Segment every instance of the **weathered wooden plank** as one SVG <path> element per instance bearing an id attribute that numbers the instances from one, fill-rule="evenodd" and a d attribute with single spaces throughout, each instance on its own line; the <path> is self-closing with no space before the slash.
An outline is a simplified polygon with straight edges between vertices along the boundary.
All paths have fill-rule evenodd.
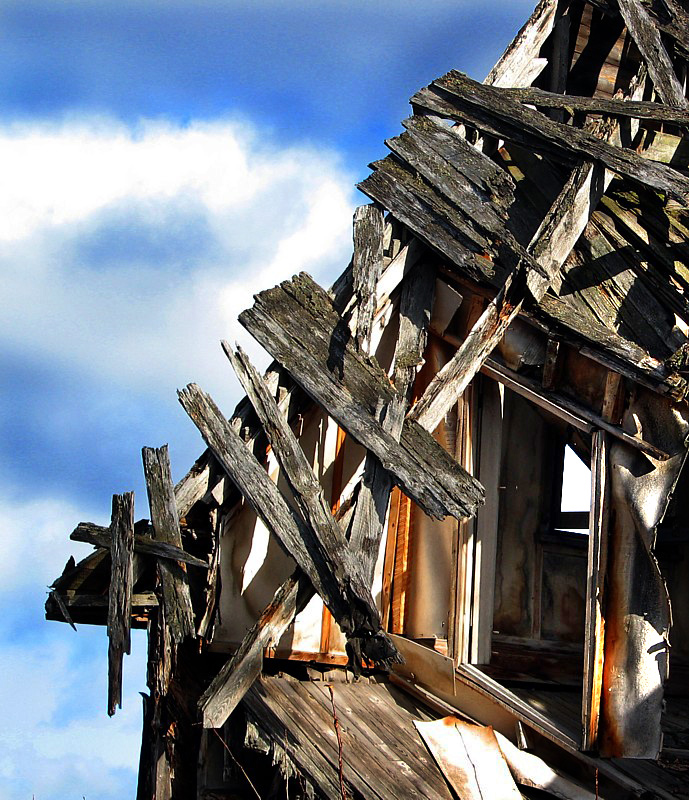
<path id="1" fill-rule="evenodd" d="M 177 509 L 171 475 L 167 445 L 157 449 L 145 447 L 141 450 L 154 535 L 155 539 L 183 550 Z M 157 563 L 161 582 L 162 599 L 166 623 L 175 642 L 180 642 L 187 637 L 195 637 L 195 627 L 187 574 L 183 565 L 174 561 L 162 560 Z"/>
<path id="2" fill-rule="evenodd" d="M 574 168 L 583 160 L 593 160 L 640 185 L 653 187 L 686 204 L 689 197 L 689 179 L 667 166 L 649 161 L 632 151 L 614 146 L 581 129 L 558 123 L 510 98 L 499 90 L 479 84 L 459 72 L 452 71 L 415 95 L 411 100 L 413 106 L 473 125 L 490 134 L 524 146 Z"/>
<path id="3" fill-rule="evenodd" d="M 552 31 L 557 20 L 558 0 L 541 0 L 532 14 L 502 55 L 487 77 L 484 83 L 495 86 L 527 86 L 537 77 L 547 64 L 547 59 L 539 58 L 540 50 Z"/>
<path id="4" fill-rule="evenodd" d="M 334 310 L 326 294 L 305 273 L 273 289 L 257 295 L 255 305 L 240 315 L 240 321 L 258 341 L 278 358 L 310 395 L 315 398 L 346 431 L 373 452 L 394 476 L 395 480 L 412 499 L 432 516 L 443 517 L 448 513 L 461 518 L 472 515 L 482 499 L 482 487 L 461 468 L 424 429 L 412 422 L 405 422 L 399 444 L 380 426 L 379 413 L 396 394 L 388 379 L 374 360 L 367 359 L 352 346 L 341 320 Z"/>
<path id="5" fill-rule="evenodd" d="M 87 594 L 68 590 L 60 593 L 61 600 L 67 609 L 102 608 L 107 608 L 109 601 L 108 595 L 104 594 Z M 158 606 L 158 599 L 154 592 L 150 591 L 140 592 L 131 594 L 131 606 L 132 612 L 142 612 L 149 610 Z"/>
<path id="6" fill-rule="evenodd" d="M 502 88 L 501 94 L 523 104 L 534 105 L 540 108 L 568 110 L 571 114 L 575 111 L 608 116 L 650 120 L 683 127 L 689 126 L 689 114 L 685 111 L 655 102 L 614 99 L 559 94 L 532 87 L 527 88 Z"/>
<path id="7" fill-rule="evenodd" d="M 586 225 L 597 200 L 604 191 L 604 171 L 588 163 L 574 170 L 532 239 L 528 249 L 541 266 L 541 272 L 517 270 L 509 276 L 504 285 L 479 318 L 453 357 L 434 378 L 409 415 L 427 429 L 433 430 L 461 395 L 518 314 L 529 293 L 537 303 L 542 299 Z"/>
<path id="8" fill-rule="evenodd" d="M 263 661 L 263 651 L 267 648 L 276 646 L 285 631 L 308 602 L 313 595 L 312 583 L 299 568 L 277 591 L 273 599 L 247 634 L 231 659 L 226 662 L 198 701 L 204 728 L 220 728 L 246 693 L 260 673 Z"/>
<path id="9" fill-rule="evenodd" d="M 389 402 L 382 422 L 382 429 L 399 441 L 415 376 L 422 361 L 433 302 L 435 283 L 435 269 L 420 264 L 405 280 L 400 303 L 400 323 L 394 358 L 394 382 L 398 394 Z M 352 523 L 350 547 L 361 566 L 362 574 L 367 585 L 371 585 L 381 542 L 390 495 L 393 484 L 392 477 L 374 454 L 367 453 L 361 488 Z"/>
<path id="10" fill-rule="evenodd" d="M 204 451 L 188 472 L 175 487 L 175 495 L 179 518 L 185 517 L 192 507 L 207 494 L 210 488 L 212 456 L 209 451 Z"/>
<path id="11" fill-rule="evenodd" d="M 638 48 L 645 62 L 657 93 L 666 104 L 678 108 L 689 109 L 689 104 L 686 99 L 681 85 L 675 73 L 672 62 L 662 41 L 658 30 L 652 19 L 639 0 L 617 0 L 619 9 L 628 31 Z"/>
<path id="12" fill-rule="evenodd" d="M 256 623 L 245 636 L 235 654 L 223 667 L 201 698 L 199 706 L 205 727 L 221 727 L 259 675 L 262 667 L 264 650 L 276 647 L 282 636 L 292 623 L 297 614 L 304 608 L 315 594 L 311 580 L 299 568 L 277 590 L 272 601 L 264 610 Z M 350 510 L 342 506 L 334 516 L 344 529 L 351 514 Z"/>
<path id="13" fill-rule="evenodd" d="M 223 341 L 223 348 L 254 407 L 262 423 L 282 471 L 292 490 L 294 501 L 307 525 L 302 530 L 306 534 L 305 545 L 317 562 L 322 563 L 329 572 L 328 580 L 335 586 L 333 592 L 343 597 L 352 610 L 346 618 L 337 617 L 338 621 L 351 640 L 370 637 L 381 639 L 381 653 L 386 637 L 381 628 L 380 618 L 366 580 L 358 550 L 351 554 L 346 541 L 325 500 L 322 489 L 296 437 L 280 413 L 276 404 L 244 352 L 240 348 L 235 354 L 227 343 Z M 394 646 L 388 646 L 389 658 L 395 657 Z M 356 641 L 349 641 L 357 653 Z"/>
<path id="14" fill-rule="evenodd" d="M 157 541 L 145 535 L 134 534 L 134 552 L 185 563 L 208 570 L 209 566 L 207 562 L 193 556 L 182 549 L 166 542 Z M 71 540 L 89 543 L 99 547 L 111 549 L 112 541 L 110 529 L 87 522 L 80 522 L 70 535 Z"/>
<path id="15" fill-rule="evenodd" d="M 472 725 L 452 716 L 431 722 L 413 722 L 448 782 L 462 800 L 484 800 L 489 797 L 495 800 L 521 800 L 521 796 L 503 758 L 492 728 Z"/>
<path id="16" fill-rule="evenodd" d="M 179 393 L 180 402 L 199 429 L 206 442 L 254 510 L 306 574 L 351 642 L 356 641 L 355 647 L 360 645 L 363 656 L 384 667 L 396 655 L 387 638 L 369 626 L 369 606 L 362 607 L 358 593 L 353 587 L 356 576 L 355 569 L 340 576 L 333 573 L 333 556 L 316 546 L 315 536 L 298 513 L 290 507 L 258 461 L 252 456 L 209 396 L 192 384 Z"/>
<path id="17" fill-rule="evenodd" d="M 109 642 L 108 651 L 108 713 L 111 717 L 115 712 L 117 706 L 122 707 L 122 679 L 123 653 L 129 654 L 131 650 L 130 631 L 130 622 L 132 603 L 133 576 L 134 528 L 134 493 L 130 492 L 122 495 L 114 495 L 112 499 L 112 516 L 110 529 L 112 535 L 111 558 L 111 575 L 109 587 L 107 629 Z"/>
<path id="18" fill-rule="evenodd" d="M 374 205 L 363 205 L 355 210 L 353 238 L 354 244 L 352 263 L 354 286 L 354 293 L 358 310 L 356 335 L 359 344 L 365 352 L 370 352 L 371 330 L 376 307 L 376 289 L 383 267 L 383 233 L 384 223 L 382 211 Z"/>
<path id="19" fill-rule="evenodd" d="M 362 192 L 390 210 L 424 242 L 465 271 L 471 277 L 480 282 L 491 282 L 494 278 L 495 266 L 490 258 L 485 257 L 484 253 L 490 249 L 490 243 L 481 232 L 474 229 L 460 212 L 411 169 L 391 156 L 371 165 L 375 171 L 357 186 Z"/>

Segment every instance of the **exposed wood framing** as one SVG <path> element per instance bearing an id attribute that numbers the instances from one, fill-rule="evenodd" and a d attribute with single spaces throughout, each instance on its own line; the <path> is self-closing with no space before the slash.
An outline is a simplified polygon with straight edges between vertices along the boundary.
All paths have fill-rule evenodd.
<path id="1" fill-rule="evenodd" d="M 375 663 L 385 664 L 396 656 L 381 628 L 370 593 L 357 580 L 357 570 L 348 567 L 349 558 L 347 549 L 343 547 L 334 552 L 324 550 L 313 530 L 300 515 L 290 508 L 276 486 L 259 463 L 248 451 L 210 397 L 193 384 L 179 394 L 181 403 L 220 462 L 262 521 L 274 534 L 307 575 L 345 633 L 351 639 L 359 639 L 362 654 Z"/>
<path id="2" fill-rule="evenodd" d="M 534 150 L 572 167 L 582 160 L 592 160 L 642 186 L 651 186 L 663 192 L 685 205 L 689 197 L 689 179 L 669 167 L 646 160 L 634 152 L 607 143 L 581 129 L 554 122 L 538 112 L 502 95 L 500 91 L 477 83 L 461 73 L 452 71 L 412 97 L 413 107 L 473 125 L 487 133 Z"/>
<path id="3" fill-rule="evenodd" d="M 434 269 L 415 269 L 405 280 L 400 303 L 400 324 L 394 359 L 394 381 L 397 392 L 385 410 L 381 425 L 383 430 L 398 442 L 402 433 L 409 398 L 416 373 L 422 361 L 434 292 L 435 278 Z M 364 580 L 370 585 L 379 551 L 392 485 L 392 476 L 382 465 L 375 455 L 367 453 L 361 488 L 352 523 L 350 547 L 360 561 Z"/>

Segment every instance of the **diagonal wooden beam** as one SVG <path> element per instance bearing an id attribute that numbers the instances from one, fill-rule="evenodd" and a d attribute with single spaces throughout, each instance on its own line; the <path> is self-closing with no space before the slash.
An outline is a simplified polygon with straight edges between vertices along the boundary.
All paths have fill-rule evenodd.
<path id="1" fill-rule="evenodd" d="M 659 30 L 641 2 L 637 0 L 617 0 L 620 12 L 628 31 L 638 48 L 645 62 L 657 93 L 666 105 L 682 109 L 689 109 L 689 103 L 686 98 L 682 87 L 677 77 L 670 57 L 661 38 Z"/>
<path id="2" fill-rule="evenodd" d="M 318 553 L 318 558 L 330 572 L 329 580 L 338 585 L 339 593 L 345 597 L 350 610 L 345 618 L 336 615 L 336 619 L 350 639 L 366 639 L 365 650 L 370 647 L 369 639 L 376 641 L 382 653 L 387 649 L 392 660 L 397 652 L 381 629 L 380 618 L 369 588 L 363 579 L 360 563 L 352 557 L 346 541 L 325 500 L 321 486 L 295 435 L 280 412 L 257 371 L 240 348 L 235 354 L 227 343 L 223 341 L 223 348 L 254 407 L 267 435 L 283 474 L 291 488 L 295 504 L 307 525 L 305 529 L 308 535 L 307 545 L 310 550 Z"/>
<path id="3" fill-rule="evenodd" d="M 130 623 L 132 603 L 134 536 L 134 493 L 130 492 L 123 495 L 114 495 L 112 499 L 112 515 L 110 529 L 112 533 L 111 562 L 111 575 L 108 594 L 107 632 L 109 641 L 108 652 L 108 715 L 113 716 L 117 706 L 122 706 L 122 679 L 123 653 L 129 654 L 131 649 L 130 640 Z"/>
<path id="4" fill-rule="evenodd" d="M 142 457 L 154 535 L 154 539 L 182 550 L 182 542 L 167 445 L 160 448 L 142 448 Z M 163 607 L 167 626 L 174 642 L 179 643 L 187 637 L 195 638 L 194 616 L 185 565 L 168 560 L 158 560 L 158 567 L 161 583 Z"/>
<path id="5" fill-rule="evenodd" d="M 192 383 L 179 393 L 180 402 L 198 428 L 208 445 L 256 513 L 306 574 L 321 597 L 350 640 L 357 640 L 364 656 L 375 663 L 385 666 L 397 656 L 386 636 L 370 623 L 370 592 L 366 592 L 357 581 L 357 570 L 344 568 L 343 553 L 347 551 L 342 538 L 341 552 L 327 552 L 323 543 L 297 511 L 291 508 L 259 462 L 248 450 L 209 396 Z"/>
<path id="6" fill-rule="evenodd" d="M 428 430 L 434 430 L 448 411 L 460 397 L 520 311 L 529 294 L 538 302 L 544 295 L 585 227 L 597 201 L 603 192 L 604 177 L 602 168 L 587 163 L 574 171 L 532 240 L 529 249 L 543 269 L 543 273 L 518 269 L 511 274 L 497 296 L 491 301 L 453 357 L 434 378 L 408 416 Z"/>
<path id="7" fill-rule="evenodd" d="M 382 428 L 379 415 L 397 393 L 375 360 L 366 358 L 351 343 L 347 326 L 335 311 L 326 293 L 304 273 L 256 297 L 254 306 L 240 315 L 240 320 L 253 336 L 286 367 L 296 380 L 349 434 L 377 456 L 385 468 L 395 476 L 395 482 L 430 515 L 441 518 L 449 514 L 461 518 L 473 515 L 484 497 L 482 487 L 421 427 L 410 421 L 405 422 L 399 443 Z"/>
<path id="8" fill-rule="evenodd" d="M 435 284 L 435 269 L 420 264 L 405 280 L 400 301 L 400 324 L 394 359 L 394 382 L 398 393 L 389 403 L 381 426 L 398 442 L 401 435 L 413 383 L 418 367 L 422 364 L 433 300 Z M 393 484 L 392 476 L 383 466 L 374 454 L 367 452 L 360 493 L 358 498 L 351 529 L 350 548 L 359 561 L 367 586 L 371 584 L 383 532 L 390 494 Z"/>

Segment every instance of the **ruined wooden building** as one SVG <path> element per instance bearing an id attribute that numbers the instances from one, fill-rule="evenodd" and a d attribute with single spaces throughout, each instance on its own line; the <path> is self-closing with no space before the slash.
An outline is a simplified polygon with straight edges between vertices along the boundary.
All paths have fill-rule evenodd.
<path id="1" fill-rule="evenodd" d="M 242 352 L 222 344 L 247 395 L 230 418 L 194 383 L 179 398 L 208 447 L 178 486 L 172 486 L 166 448 L 142 452 L 152 520 L 134 522 L 133 495 L 115 496 L 110 528 L 81 523 L 71 538 L 95 544 L 95 551 L 56 579 L 46 606 L 49 619 L 108 625 L 110 714 L 121 700 L 121 663 L 132 626 L 148 629 L 149 655 L 138 798 L 318 797 L 333 798 L 689 797 L 689 469 L 684 468 L 689 427 L 689 163 L 687 95 L 689 4 L 686 0 L 542 0 L 483 84 L 451 71 L 411 97 L 412 114 L 359 189 L 373 201 L 355 213 L 353 261 L 328 291 L 304 274 L 259 294 L 239 320 L 276 360 L 261 378 Z M 577 509 L 562 510 L 570 457 L 590 470 L 590 498 Z"/>

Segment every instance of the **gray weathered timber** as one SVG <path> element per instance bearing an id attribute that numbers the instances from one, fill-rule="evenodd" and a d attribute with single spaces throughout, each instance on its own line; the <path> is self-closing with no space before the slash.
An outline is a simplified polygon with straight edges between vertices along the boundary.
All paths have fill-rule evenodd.
<path id="1" fill-rule="evenodd" d="M 198 704 L 204 727 L 220 729 L 261 672 L 264 650 L 277 645 L 284 632 L 292 623 L 297 614 L 304 608 L 313 595 L 312 583 L 299 568 L 279 587 L 272 600 L 244 639 L 232 658 L 227 661 L 202 695 Z"/>
<path id="2" fill-rule="evenodd" d="M 208 445 L 256 513 L 307 575 L 338 623 L 350 640 L 358 640 L 364 657 L 384 667 L 396 654 L 389 644 L 387 637 L 379 635 L 377 629 L 371 630 L 369 602 L 363 604 L 353 585 L 352 574 L 336 574 L 332 554 L 326 553 L 319 547 L 315 535 L 296 511 L 290 508 L 275 484 L 232 429 L 211 398 L 198 387 L 192 384 L 179 393 L 180 402 L 198 428 Z"/>
<path id="3" fill-rule="evenodd" d="M 182 550 L 182 541 L 171 473 L 167 445 L 157 449 L 144 447 L 142 453 L 151 517 L 155 539 Z M 160 577 L 165 620 L 173 640 L 178 643 L 187 637 L 195 637 L 195 626 L 187 573 L 182 564 L 167 560 L 157 562 Z"/>
<path id="4" fill-rule="evenodd" d="M 510 98 L 499 90 L 476 83 L 461 73 L 452 71 L 415 95 L 411 100 L 413 106 L 470 124 L 488 133 L 534 150 L 573 167 L 585 160 L 593 160 L 640 185 L 653 187 L 668 194 L 684 205 L 689 198 L 689 179 L 667 166 L 650 161 L 629 150 L 614 146 L 581 129 L 558 123 Z"/>
<path id="5" fill-rule="evenodd" d="M 280 587 L 253 627 L 248 631 L 238 649 L 218 673 L 200 699 L 199 707 L 205 727 L 221 727 L 261 672 L 264 649 L 276 646 L 297 615 L 315 595 L 313 585 L 301 569 L 297 569 Z M 345 531 L 351 516 L 351 509 L 342 504 L 334 517 Z"/>
<path id="6" fill-rule="evenodd" d="M 384 223 L 382 211 L 373 205 L 365 205 L 357 208 L 354 215 L 353 234 L 354 251 L 352 261 L 354 288 L 358 312 L 356 335 L 360 345 L 366 353 L 370 348 L 371 332 L 376 306 L 376 287 L 383 268 L 383 235 Z"/>
<path id="7" fill-rule="evenodd" d="M 134 551 L 141 554 L 154 556 L 171 560 L 183 562 L 204 569 L 209 569 L 209 563 L 193 556 L 182 549 L 168 543 L 154 540 L 147 536 L 140 534 L 134 534 Z M 112 541 L 110 529 L 87 522 L 80 522 L 70 535 L 70 540 L 89 543 L 99 547 L 111 549 Z"/>
<path id="8" fill-rule="evenodd" d="M 391 472 L 400 488 L 430 515 L 441 518 L 449 514 L 461 518 L 472 516 L 483 499 L 483 490 L 480 484 L 460 467 L 427 432 L 413 422 L 405 422 L 399 444 L 383 429 L 378 418 L 381 409 L 388 405 L 396 393 L 389 380 L 375 360 L 364 357 L 351 343 L 347 327 L 333 308 L 327 294 L 304 273 L 256 296 L 255 306 L 240 315 L 240 321 L 254 337 L 286 367 L 296 380 L 349 434 L 377 456 L 385 468 Z"/>
<path id="9" fill-rule="evenodd" d="M 339 593 L 347 598 L 349 605 L 357 609 L 351 621 L 352 627 L 344 626 L 345 631 L 354 632 L 353 638 L 372 636 L 384 643 L 387 638 L 381 627 L 381 621 L 369 588 L 363 579 L 358 554 L 354 558 L 347 546 L 347 542 L 324 498 L 322 488 L 295 435 L 281 414 L 260 376 L 241 349 L 235 354 L 227 343 L 223 341 L 223 348 L 259 417 L 284 475 L 291 488 L 296 506 L 307 524 L 302 530 L 309 538 L 304 542 L 310 551 L 318 554 L 318 558 L 330 572 L 329 581 L 339 585 Z M 392 659 L 397 652 L 391 642 L 388 649 Z"/>
<path id="10" fill-rule="evenodd" d="M 191 468 L 175 487 L 175 494 L 178 512 L 180 519 L 184 517 L 196 503 L 203 498 L 212 487 L 209 484 L 212 473 L 212 454 L 208 451 L 204 451 Z"/>
<path id="11" fill-rule="evenodd" d="M 540 51 L 554 27 L 560 2 L 556 0 L 541 0 L 530 17 L 504 52 L 485 80 L 485 84 L 497 86 L 525 86 L 531 84 L 547 64 L 547 60 L 539 57 Z"/>
<path id="12" fill-rule="evenodd" d="M 108 651 L 108 715 L 113 716 L 117 706 L 122 706 L 122 679 L 123 653 L 129 654 L 131 650 L 130 633 L 130 621 L 132 604 L 134 535 L 134 493 L 130 492 L 122 495 L 114 495 L 112 499 L 112 515 L 110 528 L 112 537 L 111 556 L 111 575 L 109 584 L 107 630 L 109 642 Z"/>
<path id="13" fill-rule="evenodd" d="M 405 278 L 400 303 L 400 323 L 394 358 L 394 382 L 398 395 L 391 399 L 382 422 L 383 429 L 399 442 L 416 372 L 422 363 L 430 320 L 435 286 L 435 270 L 422 263 Z M 392 484 L 392 477 L 375 455 L 369 452 L 366 457 L 361 489 L 357 503 L 351 528 L 350 546 L 360 563 L 366 585 L 371 585 L 383 531 Z"/>
<path id="14" fill-rule="evenodd" d="M 395 159 L 389 157 L 372 165 L 376 170 L 357 186 L 361 191 L 390 210 L 423 241 L 468 273 L 470 277 L 480 282 L 494 282 L 496 269 L 491 258 L 485 256 L 485 250 L 490 247 L 488 240 L 470 226 L 454 206 L 449 203 L 423 179 Z"/>
<path id="15" fill-rule="evenodd" d="M 523 104 L 535 105 L 540 108 L 567 110 L 571 113 L 577 111 L 614 117 L 621 117 L 641 119 L 660 122 L 685 128 L 689 125 L 689 114 L 685 111 L 655 102 L 650 102 L 557 94 L 533 87 L 515 89 L 509 88 L 500 89 L 503 95 Z"/>
<path id="16" fill-rule="evenodd" d="M 619 9 L 628 31 L 638 48 L 645 62 L 657 93 L 667 105 L 688 110 L 689 104 L 686 99 L 681 85 L 675 73 L 672 62 L 662 41 L 658 30 L 642 3 L 637 0 L 617 0 Z"/>
<path id="17" fill-rule="evenodd" d="M 408 416 L 428 430 L 434 430 L 448 411 L 462 394 L 518 314 L 529 292 L 537 303 L 542 299 L 587 223 L 595 203 L 603 191 L 602 171 L 591 164 L 584 164 L 573 172 L 536 233 L 528 248 L 542 267 L 542 272 L 528 271 L 520 268 L 511 274 L 503 287 L 485 309 L 453 357 L 436 375 Z"/>
<path id="18" fill-rule="evenodd" d="M 454 226 L 466 236 L 468 245 L 484 256 L 490 252 L 504 267 L 512 267 L 521 259 L 527 260 L 532 268 L 539 270 L 537 265 L 506 227 L 508 201 L 511 192 L 499 195 L 483 177 L 482 173 L 488 172 L 488 181 L 499 170 L 496 165 L 469 145 L 456 134 L 427 117 L 416 117 L 406 121 L 407 132 L 386 142 L 387 146 L 423 178 L 425 182 L 417 180 L 408 184 L 422 201 L 432 203 L 432 191 L 424 184 L 429 184 L 455 206 Z M 471 151 L 493 167 L 489 172 L 481 164 L 476 170 L 475 159 L 467 160 L 467 151 Z M 511 183 L 508 173 L 502 175 Z M 503 187 L 495 180 L 496 188 Z M 382 167 L 389 170 L 391 165 Z M 382 161 L 375 166 L 381 167 Z"/>

